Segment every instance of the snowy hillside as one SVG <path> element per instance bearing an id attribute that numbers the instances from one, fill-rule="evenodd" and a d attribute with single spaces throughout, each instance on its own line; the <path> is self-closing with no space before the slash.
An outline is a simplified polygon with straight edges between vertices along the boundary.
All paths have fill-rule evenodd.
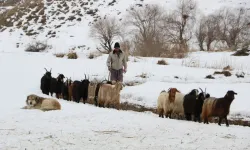
<path id="1" fill-rule="evenodd" d="M 49 44 L 54 48 L 49 51 L 56 53 L 61 52 L 67 52 L 73 48 L 80 51 L 80 52 L 88 50 L 96 50 L 97 43 L 94 39 L 90 38 L 90 27 L 96 19 L 105 17 L 106 16 L 115 16 L 118 20 L 123 21 L 130 6 L 135 5 L 135 7 L 143 7 L 148 4 L 159 4 L 170 11 L 176 8 L 177 1 L 169 0 L 162 0 L 158 1 L 150 0 L 117 0 L 112 1 L 94 0 L 85 1 L 81 0 L 69 1 L 59 1 L 55 0 L 51 5 L 41 0 L 37 0 L 35 3 L 30 0 L 26 0 L 22 5 L 18 6 L 19 13 L 15 14 L 9 16 L 9 21 L 8 26 L 11 26 L 6 29 L 5 27 L 0 25 L 0 30 L 4 31 L 0 33 L 0 51 L 23 51 L 28 44 L 36 40 L 45 42 Z M 198 10 L 198 15 L 211 13 L 223 7 L 239 7 L 250 8 L 250 1 L 246 0 L 197 0 Z M 60 44 L 64 42 L 64 45 Z"/>

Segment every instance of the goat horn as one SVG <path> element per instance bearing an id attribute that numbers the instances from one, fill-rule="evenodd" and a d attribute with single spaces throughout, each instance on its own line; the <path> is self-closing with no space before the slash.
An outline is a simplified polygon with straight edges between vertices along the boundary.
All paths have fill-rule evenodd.
<path id="1" fill-rule="evenodd" d="M 85 80 L 86 78 L 86 74 L 84 74 L 85 76 Z"/>
<path id="2" fill-rule="evenodd" d="M 43 68 L 47 71 L 45 72 L 48 72 L 46 68 Z"/>
<path id="3" fill-rule="evenodd" d="M 203 93 L 204 93 L 202 89 L 200 88 L 199 88 L 202 92 Z"/>
<path id="4" fill-rule="evenodd" d="M 52 67 L 50 70 L 51 73 L 52 69 Z"/>
<path id="5" fill-rule="evenodd" d="M 205 89 L 205 96 L 206 94 L 206 87 Z"/>

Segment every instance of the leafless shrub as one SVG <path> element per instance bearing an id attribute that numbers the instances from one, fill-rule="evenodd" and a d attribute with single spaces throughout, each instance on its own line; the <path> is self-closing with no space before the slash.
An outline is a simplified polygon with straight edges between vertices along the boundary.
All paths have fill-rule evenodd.
<path id="1" fill-rule="evenodd" d="M 54 55 L 59 58 L 62 58 L 67 54 L 63 53 L 58 53 L 54 54 Z"/>
<path id="2" fill-rule="evenodd" d="M 108 53 L 112 51 L 112 48 L 113 42 L 115 39 L 120 37 L 122 33 L 121 30 L 121 25 L 117 19 L 113 17 L 113 18 L 106 17 L 106 18 L 101 19 L 95 22 L 93 26 L 91 28 L 90 36 L 98 40 L 99 40 L 101 48 L 98 48 L 96 49 L 103 53 Z M 104 50 L 101 50 L 102 49 Z"/>
<path id="3" fill-rule="evenodd" d="M 89 54 L 88 57 L 89 59 L 93 59 L 102 55 L 99 51 L 99 53 L 97 52 L 93 52 Z"/>
<path id="4" fill-rule="evenodd" d="M 192 38 L 193 34 L 192 34 L 195 21 L 196 9 L 197 5 L 195 1 L 193 0 L 178 0 L 178 4 L 176 10 L 175 10 L 167 15 L 165 21 L 164 19 L 163 33 L 164 31 L 166 36 L 167 35 L 169 39 L 167 41 L 171 43 L 171 47 L 174 47 L 175 52 L 176 51 L 183 52 L 187 52 L 188 50 L 188 41 Z"/>
<path id="5" fill-rule="evenodd" d="M 73 51 L 70 51 L 67 55 L 68 59 L 77 59 L 78 57 L 77 53 Z"/>
<path id="6" fill-rule="evenodd" d="M 163 34 L 160 27 L 161 23 L 164 19 L 164 9 L 157 5 L 149 5 L 142 8 L 135 7 L 135 9 L 133 6 L 129 9 L 126 21 L 126 25 L 127 25 L 132 28 L 131 29 L 131 34 L 133 41 L 134 50 L 134 54 L 146 57 L 149 56 L 159 56 L 161 52 L 162 52 L 166 51 L 164 35 Z"/>
<path id="7" fill-rule="evenodd" d="M 35 43 L 29 44 L 25 50 L 27 52 L 42 52 L 51 47 L 45 43 L 37 41 Z"/>
<path id="8" fill-rule="evenodd" d="M 249 43 L 250 39 L 249 37 L 250 35 L 248 24 L 250 21 L 249 12 L 247 9 L 243 8 L 239 8 L 235 9 L 231 8 L 222 8 L 220 11 L 221 18 L 220 31 L 220 40 L 225 41 L 229 49 L 234 50 L 236 50 L 241 44 L 245 43 Z"/>
<path id="9" fill-rule="evenodd" d="M 159 60 L 158 60 L 157 64 L 160 65 L 168 65 L 167 61 L 163 59 Z"/>
<path id="10" fill-rule="evenodd" d="M 195 35 L 197 39 L 199 45 L 200 51 L 204 51 L 204 49 L 203 45 L 205 41 L 207 33 L 206 35 L 206 31 L 205 27 L 206 23 L 206 20 L 204 19 L 205 17 L 203 16 L 201 20 L 199 20 L 196 31 L 195 30 Z"/>

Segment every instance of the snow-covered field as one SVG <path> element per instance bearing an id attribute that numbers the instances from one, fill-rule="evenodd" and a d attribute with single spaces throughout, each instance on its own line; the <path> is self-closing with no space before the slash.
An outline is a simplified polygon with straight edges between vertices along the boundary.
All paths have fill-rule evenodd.
<path id="1" fill-rule="evenodd" d="M 1 72 L 0 77 L 1 101 L 0 110 L 1 114 L 0 119 L 0 149 L 104 149 L 203 149 L 249 149 L 250 143 L 248 127 L 244 127 L 232 125 L 228 128 L 223 124 L 222 126 L 212 123 L 207 125 L 191 122 L 177 120 L 163 119 L 152 113 L 142 113 L 103 108 L 98 108 L 89 104 L 75 103 L 59 99 L 63 109 L 59 111 L 43 112 L 36 110 L 24 110 L 19 108 L 24 106 L 27 95 L 32 93 L 46 97 L 50 97 L 42 94 L 39 88 L 41 76 L 45 73 L 44 67 L 49 69 L 52 68 L 52 76 L 57 76 L 59 72 L 75 80 L 79 80 L 83 78 L 85 73 L 90 75 L 90 80 L 96 79 L 103 79 L 108 77 L 108 72 L 105 63 L 107 56 L 103 55 L 94 59 L 87 59 L 84 53 L 80 55 L 80 59 L 72 60 L 64 58 L 57 58 L 50 53 L 14 53 L 2 52 L 0 55 L 0 68 Z M 207 90 L 211 95 L 217 97 L 224 96 L 227 90 L 235 90 L 238 94 L 233 102 L 231 106 L 231 116 L 238 114 L 248 120 L 250 115 L 250 105 L 248 91 L 250 85 L 249 80 L 249 70 L 246 64 L 250 64 L 249 57 L 233 57 L 228 53 L 199 53 L 200 58 L 204 63 L 214 65 L 215 56 L 218 60 L 227 57 L 239 64 L 246 65 L 243 70 L 246 74 L 245 78 L 236 78 L 234 74 L 230 77 L 215 76 L 216 79 L 204 79 L 205 76 L 212 73 L 217 69 L 195 68 L 190 68 L 182 65 L 182 60 L 178 59 L 166 59 L 170 65 L 162 66 L 156 64 L 158 58 L 138 58 L 130 57 L 128 64 L 128 71 L 125 75 L 125 82 L 138 81 L 144 83 L 136 86 L 126 86 L 121 92 L 121 102 L 127 102 L 143 105 L 155 108 L 158 94 L 164 89 L 166 90 L 170 87 L 176 87 L 184 93 L 188 93 L 191 89 L 200 87 Z M 145 73 L 150 76 L 144 79 L 135 76 Z M 195 53 L 189 56 L 194 57 L 199 54 Z M 178 75 L 179 79 L 173 77 Z"/>

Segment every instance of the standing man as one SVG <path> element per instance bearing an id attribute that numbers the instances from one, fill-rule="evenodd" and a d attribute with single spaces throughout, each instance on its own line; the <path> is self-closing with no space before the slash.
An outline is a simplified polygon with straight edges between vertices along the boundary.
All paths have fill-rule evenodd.
<path id="1" fill-rule="evenodd" d="M 114 50 L 113 50 L 110 52 L 106 63 L 107 63 L 108 68 L 111 74 L 111 81 L 118 81 L 123 82 L 123 73 L 126 73 L 127 69 L 127 63 L 126 56 L 125 52 L 120 49 L 120 45 L 117 41 L 114 46 Z"/>

